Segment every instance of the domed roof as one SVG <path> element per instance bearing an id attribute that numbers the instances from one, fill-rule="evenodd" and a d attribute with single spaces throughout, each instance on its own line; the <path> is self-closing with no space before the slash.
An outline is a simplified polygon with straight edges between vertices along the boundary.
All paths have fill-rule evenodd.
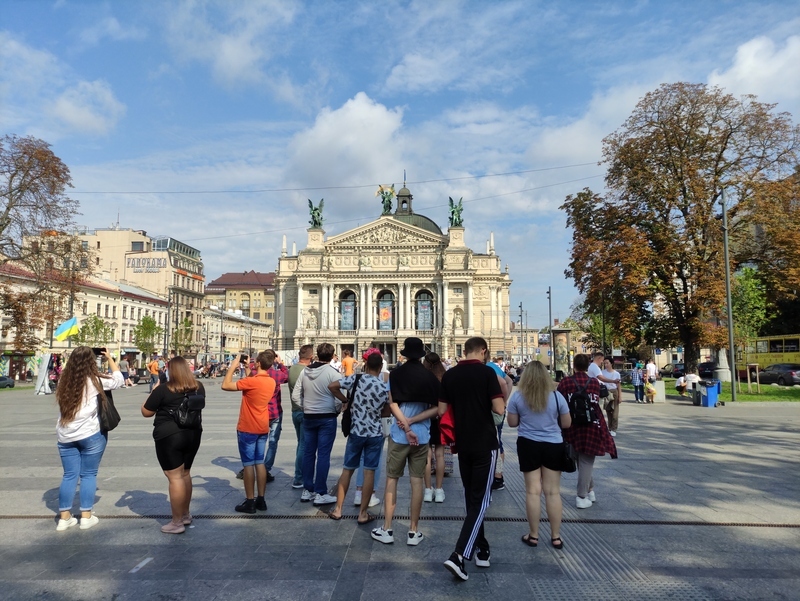
<path id="1" fill-rule="evenodd" d="M 429 218 L 423 215 L 412 213 L 407 214 L 396 214 L 395 218 L 403 222 L 426 230 L 438 235 L 443 235 L 443 233 L 437 224 Z"/>

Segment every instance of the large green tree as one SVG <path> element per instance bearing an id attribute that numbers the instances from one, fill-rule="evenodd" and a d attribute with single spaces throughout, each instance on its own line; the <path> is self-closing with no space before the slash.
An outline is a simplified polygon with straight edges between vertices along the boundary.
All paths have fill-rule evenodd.
<path id="1" fill-rule="evenodd" d="M 144 316 L 132 330 L 133 339 L 138 349 L 142 351 L 142 355 L 143 359 L 152 356 L 164 332 L 163 328 L 158 325 L 155 319 L 149 316 Z"/>
<path id="2" fill-rule="evenodd" d="M 114 336 L 113 327 L 98 316 L 93 314 L 85 318 L 81 325 L 78 333 L 75 337 L 77 342 L 86 346 L 99 347 L 104 347 L 113 340 Z"/>
<path id="3" fill-rule="evenodd" d="M 718 88 L 700 84 L 665 84 L 642 98 L 621 128 L 603 140 L 603 161 L 607 166 L 606 193 L 603 197 L 587 189 L 566 199 L 562 207 L 567 213 L 567 226 L 573 228 L 572 256 L 566 274 L 573 278 L 589 309 L 595 312 L 604 299 L 610 306 L 613 326 L 623 332 L 633 327 L 632 318 L 644 310 L 668 323 L 662 343 L 669 343 L 671 335 L 682 343 L 688 370 L 697 366 L 700 344 L 719 344 L 724 338 L 712 318 L 724 305 L 724 269 L 722 253 L 722 225 L 719 219 L 721 192 L 726 191 L 730 241 L 734 250 L 746 247 L 746 239 L 752 235 L 750 217 L 756 212 L 761 188 L 766 181 L 780 181 L 790 175 L 797 160 L 796 149 L 800 133 L 788 114 L 776 112 L 774 105 L 759 103 L 754 96 L 734 97 Z"/>
<path id="4" fill-rule="evenodd" d="M 175 351 L 177 355 L 182 355 L 189 350 L 193 342 L 192 338 L 193 330 L 193 323 L 187 318 L 186 318 L 178 324 L 172 334 L 172 347 Z"/>

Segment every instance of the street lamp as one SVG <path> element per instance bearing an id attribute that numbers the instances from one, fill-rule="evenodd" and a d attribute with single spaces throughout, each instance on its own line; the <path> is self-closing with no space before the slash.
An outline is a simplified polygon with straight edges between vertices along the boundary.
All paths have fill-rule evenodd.
<path id="1" fill-rule="evenodd" d="M 729 364 L 731 371 L 731 402 L 737 401 L 736 380 L 735 353 L 734 340 L 733 315 L 731 287 L 731 280 L 729 256 L 729 242 L 725 191 L 723 188 L 720 203 L 722 210 L 723 246 L 724 254 L 725 282 L 728 320 Z"/>

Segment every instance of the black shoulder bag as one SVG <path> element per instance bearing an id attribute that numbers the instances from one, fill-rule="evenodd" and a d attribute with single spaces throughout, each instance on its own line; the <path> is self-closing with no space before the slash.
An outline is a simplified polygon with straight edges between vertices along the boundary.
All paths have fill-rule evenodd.
<path id="1" fill-rule="evenodd" d="M 201 411 L 205 406 L 205 395 L 197 391 L 185 393 L 180 405 L 177 409 L 173 409 L 169 411 L 170 414 L 179 427 L 183 429 L 200 429 L 202 425 Z"/>
<path id="2" fill-rule="evenodd" d="M 363 374 L 357 374 L 352 388 L 349 392 L 347 408 L 342 412 L 342 423 L 341 425 L 343 436 L 348 437 L 350 433 L 352 425 L 352 415 L 351 411 L 352 403 L 355 397 L 355 393 L 359 383 L 360 379 Z"/>
<path id="3" fill-rule="evenodd" d="M 103 394 L 98 394 L 96 398 L 97 402 L 97 411 L 101 432 L 107 432 L 113 430 L 120 422 L 121 418 L 113 402 L 113 398 L 109 390 Z"/>
<path id="4" fill-rule="evenodd" d="M 574 473 L 577 468 L 576 459 L 577 461 L 578 454 L 569 442 L 563 440 L 563 428 L 562 431 L 562 438 L 560 458 L 560 471 L 568 473 Z M 560 420 L 560 415 L 558 409 L 558 397 L 555 391 L 553 392 L 556 402 L 557 423 L 561 429 Z"/>

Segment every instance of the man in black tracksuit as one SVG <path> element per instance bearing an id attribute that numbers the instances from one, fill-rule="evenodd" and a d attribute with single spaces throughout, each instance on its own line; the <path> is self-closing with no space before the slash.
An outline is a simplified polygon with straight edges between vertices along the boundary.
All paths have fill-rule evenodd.
<path id="1" fill-rule="evenodd" d="M 484 364 L 484 357 L 488 352 L 486 341 L 478 336 L 466 340 L 464 350 L 465 358 L 455 367 L 447 371 L 442 378 L 439 416 L 444 415 L 448 408 L 452 406 L 456 444 L 458 452 L 460 473 L 465 491 L 465 499 L 467 512 L 455 550 L 443 565 L 456 576 L 463 580 L 469 579 L 463 562 L 472 558 L 473 552 L 477 548 L 475 560 L 477 567 L 490 567 L 490 547 L 484 535 L 483 519 L 490 502 L 495 466 L 499 451 L 499 446 L 493 414 L 502 416 L 504 412 L 504 399 L 495 371 Z"/>

